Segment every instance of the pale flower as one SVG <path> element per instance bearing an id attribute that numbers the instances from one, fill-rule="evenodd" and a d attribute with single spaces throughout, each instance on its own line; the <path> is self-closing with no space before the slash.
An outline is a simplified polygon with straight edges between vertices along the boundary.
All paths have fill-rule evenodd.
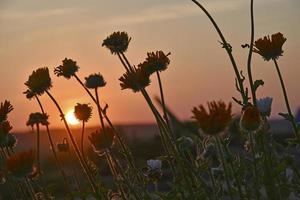
<path id="1" fill-rule="evenodd" d="M 160 160 L 149 159 L 151 160 L 147 160 L 147 164 L 150 169 L 152 170 L 156 170 L 160 171 L 162 166 L 162 161 Z"/>
<path id="2" fill-rule="evenodd" d="M 265 97 L 265 98 L 258 99 L 257 102 L 257 107 L 260 112 L 263 116 L 270 116 L 271 112 L 271 109 L 273 98 L 269 97 Z"/>

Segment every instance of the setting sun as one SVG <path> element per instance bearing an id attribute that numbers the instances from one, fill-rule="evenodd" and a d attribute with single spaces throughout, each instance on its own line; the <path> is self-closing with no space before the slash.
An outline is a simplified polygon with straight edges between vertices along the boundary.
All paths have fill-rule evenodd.
<path id="1" fill-rule="evenodd" d="M 67 122 L 72 125 L 76 125 L 80 123 L 76 118 L 74 114 L 74 110 L 71 110 L 67 112 L 66 117 Z"/>

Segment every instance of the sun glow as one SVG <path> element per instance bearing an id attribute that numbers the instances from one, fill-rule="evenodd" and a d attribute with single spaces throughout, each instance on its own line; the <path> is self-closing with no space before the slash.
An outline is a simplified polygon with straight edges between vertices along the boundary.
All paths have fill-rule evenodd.
<path id="1" fill-rule="evenodd" d="M 74 114 L 74 110 L 71 110 L 67 112 L 66 117 L 67 122 L 72 125 L 76 125 L 80 123 L 76 118 Z"/>

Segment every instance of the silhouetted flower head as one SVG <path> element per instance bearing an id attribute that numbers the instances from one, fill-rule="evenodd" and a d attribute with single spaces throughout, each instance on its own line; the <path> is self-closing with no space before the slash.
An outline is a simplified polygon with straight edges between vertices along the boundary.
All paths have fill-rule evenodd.
<path id="1" fill-rule="evenodd" d="M 0 123 L 7 120 L 8 116 L 8 115 L 13 109 L 13 107 L 9 101 L 5 100 L 4 102 L 1 102 L 0 107 Z"/>
<path id="2" fill-rule="evenodd" d="M 150 84 L 150 81 L 149 74 L 140 68 L 134 68 L 133 71 L 128 72 L 128 71 L 121 77 L 118 79 L 121 81 L 120 85 L 122 90 L 124 89 L 128 89 L 128 88 L 133 90 L 133 92 L 137 92 L 146 87 Z"/>
<path id="3" fill-rule="evenodd" d="M 57 146 L 58 151 L 61 152 L 68 152 L 69 150 L 69 144 L 67 138 L 64 138 L 62 142 L 63 143 L 58 143 Z"/>
<path id="4" fill-rule="evenodd" d="M 90 89 L 94 89 L 99 87 L 103 87 L 107 84 L 106 83 L 103 77 L 100 73 L 96 74 L 92 74 L 85 78 L 86 82 L 85 80 L 85 86 Z"/>
<path id="5" fill-rule="evenodd" d="M 30 150 L 31 151 L 26 151 L 12 155 L 7 159 L 5 164 L 6 168 L 13 176 L 21 178 L 33 175 L 35 172 L 34 164 L 35 156 L 34 151 Z"/>
<path id="6" fill-rule="evenodd" d="M 257 102 L 257 107 L 260 112 L 262 116 L 270 116 L 271 112 L 272 102 L 273 98 L 269 97 L 265 97 L 265 98 L 258 99 Z"/>
<path id="7" fill-rule="evenodd" d="M 74 109 L 74 114 L 77 119 L 81 121 L 87 122 L 91 117 L 92 113 L 92 107 L 88 104 L 83 104 L 77 103 L 77 104 Z"/>
<path id="8" fill-rule="evenodd" d="M 196 119 L 199 126 L 205 134 L 211 135 L 215 135 L 223 131 L 232 119 L 231 108 L 231 102 L 227 107 L 226 105 L 223 101 L 219 101 L 217 102 L 213 101 L 208 103 L 208 111 L 205 109 L 203 105 L 201 105 L 197 108 L 198 107 L 194 107 L 192 111 L 193 115 L 193 118 Z"/>
<path id="9" fill-rule="evenodd" d="M 76 63 L 76 61 L 71 60 L 73 59 L 68 59 L 66 57 L 63 61 L 62 60 L 63 64 L 55 68 L 54 71 L 55 75 L 59 77 L 60 76 L 62 76 L 68 79 L 69 79 L 76 74 L 76 73 L 79 69 L 79 67 Z"/>
<path id="10" fill-rule="evenodd" d="M 88 137 L 93 147 L 94 151 L 100 155 L 101 155 L 106 148 L 110 148 L 113 144 L 114 140 L 114 135 L 115 137 L 114 131 L 110 128 L 106 127 L 105 130 L 105 134 L 103 130 L 97 130 L 91 133 Z"/>
<path id="11" fill-rule="evenodd" d="M 262 121 L 260 114 L 260 112 L 255 106 L 249 105 L 243 110 L 243 112 L 240 121 L 240 126 L 242 130 L 247 131 L 256 131 L 261 127 Z"/>
<path id="12" fill-rule="evenodd" d="M 29 90 L 27 90 L 24 92 L 22 93 L 25 94 L 27 99 L 31 100 L 35 95 L 33 92 L 28 89 Z"/>
<path id="13" fill-rule="evenodd" d="M 264 59 L 264 60 L 268 61 L 271 59 L 278 59 L 279 56 L 283 56 L 282 55 L 283 52 L 282 47 L 286 40 L 286 38 L 279 32 L 280 33 L 272 34 L 270 39 L 270 36 L 265 36 L 255 41 L 254 46 L 253 52 L 260 54 Z"/>
<path id="14" fill-rule="evenodd" d="M 32 126 L 32 127 L 37 124 L 46 125 L 48 125 L 49 124 L 48 119 L 48 115 L 46 114 L 41 113 L 37 112 L 35 113 L 31 113 L 29 116 L 29 118 L 26 124 L 28 126 Z"/>
<path id="15" fill-rule="evenodd" d="M 131 39 L 126 32 L 118 32 L 120 31 L 112 33 L 110 36 L 109 36 L 103 41 L 102 46 L 104 46 L 108 48 L 111 52 L 113 54 L 123 53 L 126 52 L 127 49 L 130 41 Z"/>
<path id="16" fill-rule="evenodd" d="M 144 63 L 139 64 L 140 69 L 141 68 L 151 75 L 153 73 L 157 71 L 162 71 L 166 70 L 170 62 L 170 60 L 167 56 L 171 53 L 166 54 L 165 55 L 163 51 L 157 51 L 155 52 L 147 53 L 147 56 L 146 61 L 142 62 Z"/>
<path id="17" fill-rule="evenodd" d="M 52 82 L 49 73 L 49 69 L 46 67 L 43 68 L 40 68 L 34 71 L 33 72 L 29 77 L 27 82 L 25 84 L 28 88 L 28 90 L 24 92 L 26 95 L 27 96 L 30 91 L 30 95 L 42 95 L 45 91 L 49 90 L 52 86 Z"/>

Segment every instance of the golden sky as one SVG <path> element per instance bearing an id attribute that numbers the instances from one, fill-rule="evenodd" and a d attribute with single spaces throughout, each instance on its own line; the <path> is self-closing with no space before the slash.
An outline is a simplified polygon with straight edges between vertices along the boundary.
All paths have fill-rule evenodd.
<path id="1" fill-rule="evenodd" d="M 100 0 L 53 0 L 49 1 L 27 0 L 0 0 L 0 101 L 7 99 L 11 101 L 15 109 L 9 117 L 16 130 L 25 129 L 29 113 L 39 111 L 36 101 L 28 101 L 22 93 L 25 89 L 24 83 L 33 70 L 41 67 L 48 66 L 52 73 L 53 84 L 52 93 L 60 103 L 65 113 L 77 103 L 90 103 L 89 99 L 74 79 L 69 80 L 55 77 L 53 73 L 54 67 L 58 66 L 65 57 L 76 60 L 80 67 L 79 75 L 82 79 L 92 73 L 102 73 L 107 82 L 107 86 L 100 91 L 101 102 L 109 104 L 108 113 L 114 123 L 151 122 L 153 118 L 141 95 L 127 90 L 121 91 L 118 79 L 124 71 L 117 57 L 111 55 L 109 51 L 101 46 L 102 40 L 111 33 L 118 30 L 127 32 L 132 38 L 127 54 L 133 64 L 137 64 L 143 61 L 148 51 L 163 50 L 172 53 L 170 57 L 171 63 L 168 70 L 162 73 L 167 104 L 182 119 L 190 119 L 192 107 L 210 100 L 220 100 L 231 101 L 232 96 L 239 97 L 234 87 L 234 74 L 226 53 L 220 46 L 218 37 L 208 20 L 203 14 L 190 0 L 114 0 L 108 1 Z M 299 12 L 300 6 L 300 0 L 255 0 L 255 39 L 271 33 L 282 32 L 288 40 L 284 46 L 284 56 L 278 60 L 285 80 L 291 104 L 294 111 L 300 106 L 299 78 L 300 70 L 299 54 L 300 40 Z M 233 47 L 233 51 L 240 68 L 245 71 L 247 55 L 247 50 L 240 48 L 240 44 L 249 43 L 249 0 L 200 0 L 211 12 L 223 31 L 228 41 Z M 266 85 L 258 91 L 258 97 L 270 96 L 274 98 L 273 107 L 273 117 L 278 117 L 277 112 L 285 112 L 285 108 L 276 71 L 272 63 L 263 61 L 260 56 L 254 54 L 253 63 L 253 74 L 256 79 L 264 79 Z M 60 121 L 56 110 L 47 97 L 43 95 L 42 100 L 50 117 L 50 123 L 54 126 L 60 126 Z M 158 94 L 156 79 L 153 78 L 149 90 L 152 96 Z M 235 105 L 234 109 L 237 114 L 240 108 Z M 91 124 L 98 122 L 95 116 Z"/>

